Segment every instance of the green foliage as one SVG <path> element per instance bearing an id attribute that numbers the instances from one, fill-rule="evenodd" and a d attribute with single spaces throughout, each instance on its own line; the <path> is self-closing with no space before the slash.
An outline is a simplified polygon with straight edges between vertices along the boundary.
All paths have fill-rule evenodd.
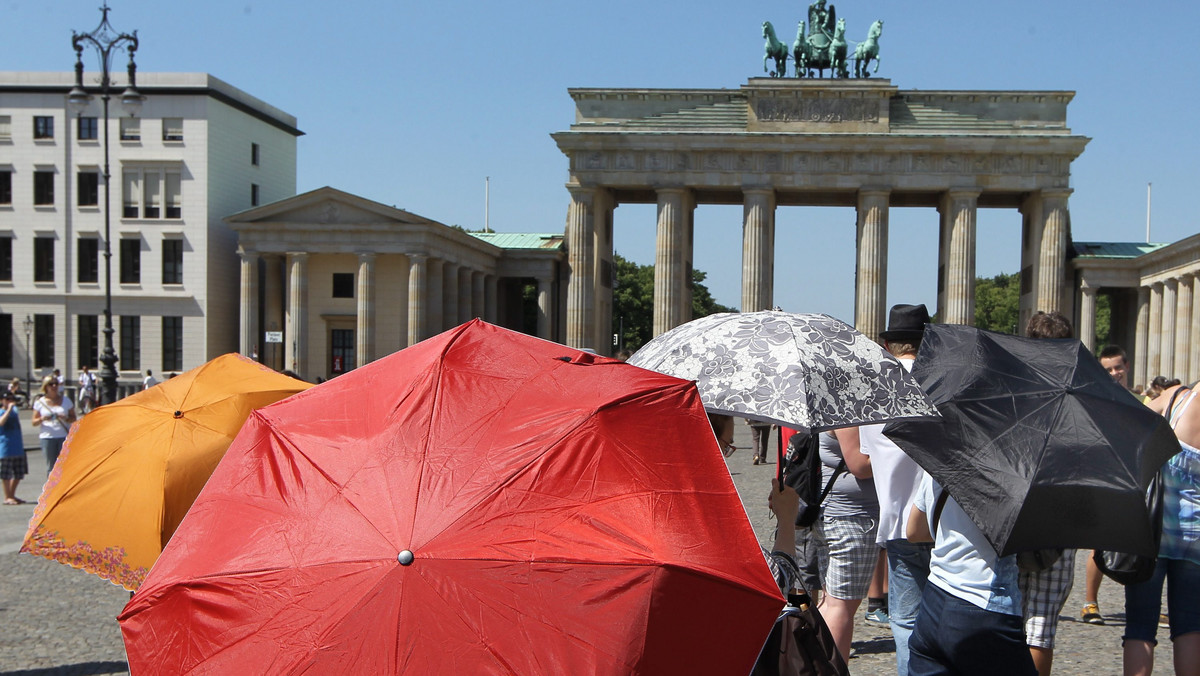
<path id="1" fill-rule="evenodd" d="M 1112 308 L 1112 299 L 1110 295 L 1106 293 L 1099 293 L 1097 297 L 1095 316 L 1095 346 L 1104 346 L 1110 343 Z"/>
<path id="2" fill-rule="evenodd" d="M 976 296 L 976 319 L 975 324 L 979 328 L 998 332 L 1020 334 L 1019 319 L 1020 285 L 1018 273 L 1008 274 L 1001 273 L 992 278 L 977 278 L 975 290 Z"/>
<path id="3" fill-rule="evenodd" d="M 653 325 L 654 265 L 639 265 L 614 253 L 615 280 L 613 314 L 613 334 L 619 334 L 619 348 L 635 351 L 652 338 Z M 696 318 L 720 312 L 729 312 L 737 310 L 717 303 L 708 289 L 703 283 L 707 276 L 703 271 L 692 269 L 692 316 Z"/>

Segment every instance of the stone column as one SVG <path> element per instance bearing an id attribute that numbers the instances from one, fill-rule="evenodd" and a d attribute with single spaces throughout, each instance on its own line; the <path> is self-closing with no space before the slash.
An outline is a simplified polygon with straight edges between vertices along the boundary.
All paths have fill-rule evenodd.
<path id="1" fill-rule="evenodd" d="M 537 277 L 537 304 L 538 308 L 537 323 L 537 336 L 547 340 L 551 340 L 551 322 L 552 316 L 551 307 L 553 278 L 545 275 Z"/>
<path id="2" fill-rule="evenodd" d="M 1162 320 L 1163 298 L 1163 285 L 1160 281 L 1151 286 L 1148 335 L 1147 369 L 1146 380 L 1144 384 L 1148 385 L 1151 380 L 1161 373 Z"/>
<path id="3" fill-rule="evenodd" d="M 1041 192 L 1042 204 L 1042 228 L 1039 246 L 1039 266 L 1037 279 L 1035 283 L 1036 289 L 1035 310 L 1050 312 L 1063 310 L 1062 293 L 1065 277 L 1067 229 L 1068 225 L 1068 200 L 1071 190 L 1045 190 Z"/>
<path id="4" fill-rule="evenodd" d="M 771 309 L 773 305 L 774 214 L 776 203 L 774 190 L 769 189 L 744 188 L 744 215 L 742 265 L 742 312 L 751 312 Z"/>
<path id="5" fill-rule="evenodd" d="M 870 339 L 879 341 L 879 335 L 885 328 L 886 318 L 888 243 L 888 221 L 890 192 L 885 189 L 871 189 L 863 188 L 858 193 L 857 213 L 855 327 Z"/>
<path id="6" fill-rule="evenodd" d="M 977 201 L 980 191 L 955 189 L 943 194 L 940 207 L 942 232 L 941 241 L 944 251 L 941 256 L 944 267 L 940 300 L 943 304 L 938 313 L 941 323 L 973 325 L 975 318 L 975 254 Z"/>
<path id="7" fill-rule="evenodd" d="M 426 314 L 426 326 L 427 332 L 425 337 L 431 337 L 445 330 L 444 313 L 443 273 L 444 261 L 431 256 L 426 263 L 426 301 L 427 305 Z"/>
<path id="8" fill-rule="evenodd" d="M 376 253 L 358 253 L 357 305 L 356 312 L 356 367 L 364 366 L 374 360 L 375 336 L 375 284 L 373 271 Z"/>
<path id="9" fill-rule="evenodd" d="M 1084 346 L 1089 350 L 1095 352 L 1095 316 L 1097 291 L 1096 287 L 1088 286 L 1085 280 L 1081 288 L 1081 299 L 1079 329 L 1079 337 Z"/>
<path id="10" fill-rule="evenodd" d="M 1165 281 L 1162 300 L 1160 339 L 1160 375 L 1165 375 L 1168 379 L 1176 377 L 1174 354 L 1175 354 L 1175 332 L 1177 301 L 1178 279 L 1170 278 Z"/>
<path id="11" fill-rule="evenodd" d="M 283 332 L 285 325 L 285 287 L 283 283 L 284 273 L 284 257 L 276 254 L 264 255 L 265 264 L 264 277 L 262 281 L 264 301 L 264 325 L 261 329 L 260 336 L 263 343 L 260 352 L 263 362 L 273 369 L 280 370 L 284 369 L 283 343 L 266 343 L 262 332 L 268 331 Z"/>
<path id="12" fill-rule="evenodd" d="M 594 242 L 596 190 L 574 187 L 570 187 L 571 201 L 568 211 L 565 244 L 567 251 L 567 261 L 570 271 L 567 304 L 566 344 L 575 348 L 590 347 L 596 331 L 595 317 L 593 309 L 596 282 Z"/>
<path id="13" fill-rule="evenodd" d="M 240 327 L 239 351 L 243 356 L 250 357 L 256 354 L 260 360 L 262 352 L 258 350 L 260 338 L 258 327 L 258 272 L 259 254 L 251 250 L 244 250 L 239 252 L 240 262 Z"/>
<path id="14" fill-rule="evenodd" d="M 307 309 L 307 262 L 308 254 L 303 252 L 289 252 L 287 256 L 288 274 L 288 306 L 287 329 L 285 336 L 287 343 L 286 367 L 303 377 L 308 376 L 309 366 L 307 359 L 307 338 L 308 326 L 306 313 Z"/>
<path id="15" fill-rule="evenodd" d="M 485 315 L 485 301 L 484 280 L 485 276 L 483 272 L 475 271 L 471 277 L 471 309 L 472 317 L 477 317 L 486 320 Z"/>
<path id="16" fill-rule="evenodd" d="M 1151 290 L 1146 286 L 1138 286 L 1134 355 L 1134 376 L 1133 385 L 1146 385 L 1149 380 L 1147 376 L 1148 368 L 1148 361 L 1150 322 Z"/>
<path id="17" fill-rule="evenodd" d="M 427 257 L 423 254 L 408 254 L 410 264 L 408 279 L 408 329 L 407 342 L 410 346 L 428 337 L 426 288 L 427 280 Z"/>
<path id="18" fill-rule="evenodd" d="M 450 329 L 459 324 L 459 266 L 445 261 L 443 271 L 443 299 L 442 306 L 444 310 L 444 316 L 442 324 L 442 330 Z"/>
<path id="19" fill-rule="evenodd" d="M 692 257 L 687 236 L 688 222 L 691 209 L 691 196 L 687 190 L 675 188 L 657 190 L 658 210 L 656 252 L 654 271 L 654 285 L 653 336 L 657 336 L 689 320 L 691 303 L 690 262 Z"/>
<path id="20" fill-rule="evenodd" d="M 491 323 L 497 323 L 498 280 L 497 275 L 493 274 L 485 275 L 484 282 L 484 294 L 485 298 L 484 307 L 484 319 Z"/>
<path id="21" fill-rule="evenodd" d="M 470 321 L 474 316 L 472 304 L 472 279 L 473 271 L 464 266 L 459 268 L 459 274 L 458 287 L 459 291 L 458 302 L 458 314 L 457 323 L 460 324 Z"/>
<path id="22" fill-rule="evenodd" d="M 1174 370 L 1177 378 L 1191 383 L 1190 377 L 1191 367 L 1190 361 L 1191 341 L 1194 335 L 1191 331 L 1192 319 L 1194 284 L 1194 277 L 1190 275 L 1183 275 L 1179 280 L 1177 291 L 1176 329 L 1174 339 Z"/>

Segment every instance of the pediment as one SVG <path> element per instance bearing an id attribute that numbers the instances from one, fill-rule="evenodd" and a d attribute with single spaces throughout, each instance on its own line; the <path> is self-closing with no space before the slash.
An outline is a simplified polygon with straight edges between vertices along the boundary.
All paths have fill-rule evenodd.
<path id="1" fill-rule="evenodd" d="M 353 227 L 416 225 L 430 225 L 436 222 L 409 212 L 331 188 L 326 187 L 234 214 L 227 219 L 236 228 L 238 224 L 286 224 L 290 226 Z"/>

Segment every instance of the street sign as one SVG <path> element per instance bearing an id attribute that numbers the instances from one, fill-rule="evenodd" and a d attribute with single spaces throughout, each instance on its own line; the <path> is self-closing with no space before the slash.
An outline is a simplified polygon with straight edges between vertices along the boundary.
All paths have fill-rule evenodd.
<path id="1" fill-rule="evenodd" d="M 266 331 L 265 334 L 265 343 L 283 343 L 283 331 Z"/>

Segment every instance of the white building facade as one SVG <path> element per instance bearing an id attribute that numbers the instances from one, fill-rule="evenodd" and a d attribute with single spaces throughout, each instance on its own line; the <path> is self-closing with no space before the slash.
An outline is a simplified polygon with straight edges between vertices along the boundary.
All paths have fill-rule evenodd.
<path id="1" fill-rule="evenodd" d="M 138 384 L 147 368 L 161 375 L 189 369 L 238 348 L 239 301 L 237 237 L 223 219 L 230 214 L 295 195 L 298 131 L 294 117 L 208 74 L 139 73 L 138 89 L 147 98 L 135 118 L 119 105 L 125 76 L 116 75 L 109 110 L 111 279 L 114 340 L 121 385 Z M 70 382 L 84 363 L 96 368 L 104 343 L 105 268 L 104 124 L 96 73 L 85 73 L 84 85 L 94 99 L 78 118 L 67 107 L 67 93 L 73 84 L 72 73 L 0 72 L 0 376 L 37 377 L 59 367 Z"/>

